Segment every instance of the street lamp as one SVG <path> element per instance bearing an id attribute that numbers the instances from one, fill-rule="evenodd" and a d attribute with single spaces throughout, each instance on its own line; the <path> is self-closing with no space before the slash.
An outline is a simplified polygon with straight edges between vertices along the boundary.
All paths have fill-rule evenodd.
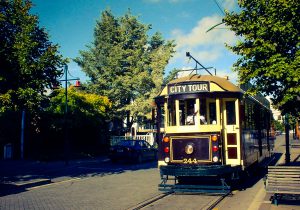
<path id="1" fill-rule="evenodd" d="M 63 78 L 64 75 L 64 79 L 63 79 L 59 79 L 59 81 L 64 82 L 65 82 L 65 104 L 64 121 L 64 126 L 65 132 L 64 145 L 65 163 L 67 165 L 68 165 L 69 159 L 69 147 L 68 130 L 67 116 L 68 114 L 68 91 L 67 82 L 70 81 L 75 81 L 76 79 L 75 87 L 80 87 L 80 82 L 78 77 L 74 77 L 69 73 L 67 64 L 64 67 L 64 73 L 62 76 L 62 78 Z M 68 79 L 68 75 L 72 77 Z"/>

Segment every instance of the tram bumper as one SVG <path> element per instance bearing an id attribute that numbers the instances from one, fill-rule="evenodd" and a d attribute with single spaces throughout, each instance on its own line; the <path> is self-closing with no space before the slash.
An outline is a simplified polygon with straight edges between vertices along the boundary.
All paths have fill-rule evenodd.
<path id="1" fill-rule="evenodd" d="M 233 176 L 234 174 L 238 174 L 241 169 L 241 166 L 219 165 L 215 165 L 189 166 L 167 165 L 169 166 L 160 166 L 161 185 L 159 183 L 159 190 L 162 191 L 185 192 L 209 193 L 218 194 L 227 194 L 231 192 L 231 188 L 225 181 L 225 177 L 229 176 Z M 186 183 L 180 183 L 180 179 L 189 180 L 188 184 Z M 168 182 L 169 180 L 174 180 L 173 185 Z M 195 182 L 200 180 L 203 182 Z"/>

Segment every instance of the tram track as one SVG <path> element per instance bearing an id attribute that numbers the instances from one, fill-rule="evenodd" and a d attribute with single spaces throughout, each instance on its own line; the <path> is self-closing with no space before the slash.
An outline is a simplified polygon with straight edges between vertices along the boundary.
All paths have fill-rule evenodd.
<path id="1" fill-rule="evenodd" d="M 173 192 L 169 192 L 165 193 L 162 193 L 150 198 L 145 200 L 141 202 L 135 206 L 127 209 L 128 210 L 138 210 L 148 206 L 155 202 L 173 194 L 175 193 Z"/>
<path id="2" fill-rule="evenodd" d="M 158 209 L 161 207 L 156 207 L 156 203 L 160 202 L 164 199 L 171 196 L 176 196 L 182 195 L 189 196 L 201 196 L 196 198 L 198 199 L 200 204 L 201 202 L 201 207 L 195 202 L 196 207 L 194 208 L 197 208 L 205 210 L 211 210 L 215 208 L 221 201 L 227 197 L 227 196 L 232 195 L 230 191 L 229 193 L 223 195 L 219 195 L 199 194 L 191 194 L 181 193 L 169 192 L 167 193 L 162 193 L 150 198 L 143 201 L 134 206 L 127 209 L 127 210 L 131 210 L 150 209 Z M 190 201 L 190 197 L 185 197 L 187 203 Z M 178 200 L 177 199 L 176 197 L 172 199 L 174 200 Z M 168 202 L 171 202 L 166 200 L 166 206 Z"/>
<path id="3" fill-rule="evenodd" d="M 224 199 L 229 195 L 232 195 L 232 193 L 230 192 L 224 195 L 220 196 L 220 198 L 219 198 L 208 207 L 207 210 L 212 210 Z"/>

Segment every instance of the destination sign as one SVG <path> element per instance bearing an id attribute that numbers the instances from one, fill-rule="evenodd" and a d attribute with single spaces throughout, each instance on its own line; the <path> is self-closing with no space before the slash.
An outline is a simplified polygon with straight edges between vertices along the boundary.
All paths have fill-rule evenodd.
<path id="1" fill-rule="evenodd" d="M 168 94 L 173 94 L 190 93 L 204 92 L 208 92 L 210 91 L 209 86 L 209 82 L 196 82 L 194 83 L 190 83 L 186 84 L 182 83 L 183 84 L 169 84 L 168 87 Z"/>

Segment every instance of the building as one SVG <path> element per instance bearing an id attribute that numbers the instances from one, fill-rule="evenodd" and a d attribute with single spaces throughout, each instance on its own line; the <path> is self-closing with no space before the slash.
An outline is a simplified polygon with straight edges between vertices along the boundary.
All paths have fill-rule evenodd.
<path id="1" fill-rule="evenodd" d="M 282 114 L 281 116 L 281 111 L 280 111 L 275 108 L 274 107 L 272 103 L 271 98 L 270 96 L 265 97 L 267 98 L 267 99 L 270 103 L 271 109 L 273 116 L 274 120 L 278 121 L 282 123 L 283 123 L 283 119 L 284 121 Z"/>

